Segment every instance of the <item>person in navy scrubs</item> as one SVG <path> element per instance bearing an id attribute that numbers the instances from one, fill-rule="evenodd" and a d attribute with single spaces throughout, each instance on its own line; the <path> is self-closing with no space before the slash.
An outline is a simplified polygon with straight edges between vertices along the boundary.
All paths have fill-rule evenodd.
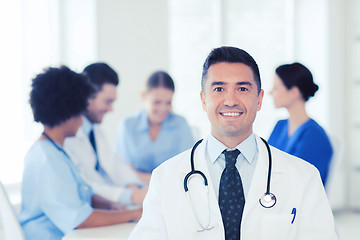
<path id="1" fill-rule="evenodd" d="M 312 74 L 305 66 L 297 62 L 294 63 L 282 65 L 277 68 L 274 78 L 274 83 L 273 88 L 270 93 L 274 100 L 275 108 L 286 108 L 290 118 L 278 121 L 269 138 L 269 144 L 297 157 L 301 158 L 314 165 L 319 170 L 324 186 L 326 183 L 329 167 L 333 152 L 329 138 L 323 128 L 313 119 L 306 113 L 305 105 L 309 98 L 314 96 L 319 87 L 314 83 Z"/>

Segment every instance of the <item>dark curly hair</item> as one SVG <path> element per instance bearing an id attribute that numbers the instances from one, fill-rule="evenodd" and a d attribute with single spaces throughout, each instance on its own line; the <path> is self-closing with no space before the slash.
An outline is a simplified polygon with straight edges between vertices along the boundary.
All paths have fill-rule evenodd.
<path id="1" fill-rule="evenodd" d="M 281 65 L 276 69 L 276 73 L 280 78 L 288 90 L 294 87 L 298 87 L 304 100 L 307 101 L 311 97 L 315 95 L 319 88 L 317 84 L 314 83 L 312 74 L 311 74 L 310 70 L 300 63 L 296 62 L 290 64 Z"/>
<path id="2" fill-rule="evenodd" d="M 87 78 L 85 75 L 76 73 L 65 66 L 62 66 L 58 68 L 54 68 L 50 67 L 44 70 L 44 72 L 37 75 L 32 81 L 32 88 L 30 94 L 30 98 L 29 102 L 32 109 L 35 121 L 43 124 L 49 127 L 54 127 L 71 118 L 82 114 L 87 108 L 88 99 L 94 90 L 89 83 Z"/>

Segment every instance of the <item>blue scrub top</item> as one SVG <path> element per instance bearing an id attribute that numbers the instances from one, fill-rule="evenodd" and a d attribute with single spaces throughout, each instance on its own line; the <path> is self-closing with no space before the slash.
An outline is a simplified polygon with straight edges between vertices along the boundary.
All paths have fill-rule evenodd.
<path id="1" fill-rule="evenodd" d="M 331 144 L 329 139 L 323 128 L 318 123 L 312 119 L 310 119 L 303 124 L 290 136 L 288 136 L 288 119 L 278 121 L 269 139 L 269 144 L 281 150 L 305 160 L 315 166 L 319 170 L 324 186 L 325 186 L 328 174 L 329 166 L 333 152 Z"/>
<path id="2" fill-rule="evenodd" d="M 184 118 L 178 115 L 171 113 L 162 124 L 160 133 L 154 141 L 150 138 L 148 116 L 145 110 L 127 118 L 120 124 L 116 143 L 115 150 L 122 157 L 124 161 L 131 163 L 138 171 L 149 173 L 166 160 L 192 147 L 194 143 L 194 139 L 192 135 L 191 129 Z"/>
<path id="3" fill-rule="evenodd" d="M 25 158 L 25 162 L 22 185 L 22 205 L 19 220 L 25 234 L 26 240 L 44 240 L 51 239 L 60 240 L 66 233 L 75 228 L 90 216 L 93 210 L 91 206 L 92 189 L 83 181 L 77 168 L 67 156 L 59 150 L 48 140 L 39 140 L 29 150 Z"/>

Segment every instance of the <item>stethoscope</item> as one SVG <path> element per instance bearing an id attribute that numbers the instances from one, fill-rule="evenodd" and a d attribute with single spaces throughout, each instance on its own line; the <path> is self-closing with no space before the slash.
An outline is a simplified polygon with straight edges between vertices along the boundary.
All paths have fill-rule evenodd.
<path id="1" fill-rule="evenodd" d="M 199 144 L 204 140 L 202 139 L 196 142 L 191 151 L 190 161 L 191 167 L 191 171 L 185 176 L 184 181 L 184 189 L 187 196 L 191 203 L 191 206 L 197 220 L 201 228 L 198 232 L 209 230 L 213 228 L 213 226 L 210 227 L 210 207 L 209 200 L 208 181 L 204 173 L 198 170 L 195 170 L 194 161 L 194 153 Z M 204 226 L 199 219 L 198 215 L 197 215 L 190 195 L 188 190 L 188 183 L 191 177 L 197 174 L 200 175 L 204 181 L 205 190 L 207 194 L 207 203 L 209 208 L 208 213 L 208 223 Z M 267 181 L 267 185 L 266 192 L 260 197 L 259 202 L 262 207 L 267 208 L 271 208 L 275 205 L 277 200 L 274 194 L 270 192 L 271 173 L 272 165 L 272 157 L 270 147 L 266 140 L 260 137 L 266 146 L 268 153 L 269 163 Z"/>

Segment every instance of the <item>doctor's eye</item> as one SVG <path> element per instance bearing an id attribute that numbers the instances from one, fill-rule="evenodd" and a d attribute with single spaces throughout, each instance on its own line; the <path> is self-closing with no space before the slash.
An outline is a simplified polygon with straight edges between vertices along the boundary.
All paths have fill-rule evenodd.
<path id="1" fill-rule="evenodd" d="M 243 91 L 247 91 L 249 90 L 245 87 L 241 87 L 240 86 L 239 91 L 245 92 Z"/>
<path id="2" fill-rule="evenodd" d="M 218 87 L 214 88 L 215 93 L 216 92 L 220 92 L 225 90 L 221 87 Z"/>

